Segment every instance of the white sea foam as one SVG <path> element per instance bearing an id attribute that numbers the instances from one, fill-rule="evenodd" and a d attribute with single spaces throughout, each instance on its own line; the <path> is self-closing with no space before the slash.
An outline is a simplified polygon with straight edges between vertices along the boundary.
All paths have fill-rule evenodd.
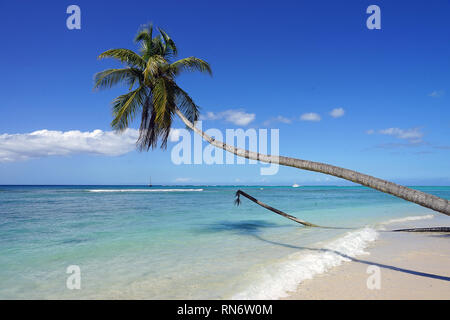
<path id="1" fill-rule="evenodd" d="M 322 247 L 291 255 L 288 260 L 266 268 L 262 269 L 260 279 L 245 289 L 245 290 L 234 295 L 231 299 L 276 299 L 287 296 L 289 292 L 294 291 L 301 282 L 308 279 L 312 279 L 315 275 L 327 272 L 331 268 L 339 265 L 359 255 L 368 254 L 365 249 L 369 243 L 377 239 L 378 233 L 372 228 L 367 227 L 356 231 L 352 231 Z"/>
<path id="2" fill-rule="evenodd" d="M 414 221 L 419 220 L 430 219 L 434 218 L 434 215 L 429 214 L 429 215 L 414 216 L 410 216 L 402 218 L 396 219 L 392 219 L 382 223 L 383 224 L 402 223 L 400 222 Z"/>
<path id="3" fill-rule="evenodd" d="M 204 190 L 202 189 L 92 189 L 87 191 L 92 192 L 97 192 L 101 193 L 112 192 L 199 192 Z"/>

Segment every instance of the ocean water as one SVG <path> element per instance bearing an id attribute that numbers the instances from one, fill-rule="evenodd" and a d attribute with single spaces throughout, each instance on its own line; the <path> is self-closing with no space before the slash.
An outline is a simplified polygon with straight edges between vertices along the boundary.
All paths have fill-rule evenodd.
<path id="1" fill-rule="evenodd" d="M 198 186 L 176 187 L 155 186 L 151 188 L 140 186 L 0 186 L 0 299 L 275 299 L 285 296 L 304 280 L 309 279 L 356 256 L 365 254 L 365 248 L 378 237 L 380 230 L 389 229 L 389 224 L 422 219 L 434 220 L 440 214 L 419 206 L 364 187 L 290 187 Z M 312 223 L 340 228 L 306 228 L 262 208 L 243 197 L 241 207 L 234 206 L 234 192 L 240 189 L 270 205 Z M 68 276 L 67 268 L 72 265 L 80 266 L 81 274 L 81 290 L 69 290 L 66 285 Z M 416 187 L 420 190 L 450 199 L 450 187 Z"/>

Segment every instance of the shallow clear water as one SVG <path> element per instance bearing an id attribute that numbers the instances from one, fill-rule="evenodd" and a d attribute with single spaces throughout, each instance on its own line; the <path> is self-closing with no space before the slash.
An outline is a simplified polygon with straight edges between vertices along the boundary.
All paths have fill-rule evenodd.
<path id="1" fill-rule="evenodd" d="M 350 255 L 359 254 L 368 241 L 373 241 L 374 233 L 363 226 L 375 226 L 383 221 L 411 216 L 440 214 L 385 194 L 361 187 L 210 187 L 206 186 L 172 187 L 156 186 L 151 188 L 139 186 L 0 186 L 0 299 L 31 298 L 52 299 L 65 298 L 126 298 L 167 299 L 274 298 L 281 296 L 300 281 L 333 266 L 340 259 L 317 254 L 314 250 L 327 246 Z M 355 229 L 308 229 L 264 209 L 244 198 L 240 207 L 233 206 L 234 194 L 237 189 L 242 189 L 263 202 L 307 221 L 321 225 L 347 227 Z M 66 289 L 66 267 L 77 264 L 81 270 L 81 290 Z M 417 189 L 450 199 L 450 187 L 422 187 Z"/>

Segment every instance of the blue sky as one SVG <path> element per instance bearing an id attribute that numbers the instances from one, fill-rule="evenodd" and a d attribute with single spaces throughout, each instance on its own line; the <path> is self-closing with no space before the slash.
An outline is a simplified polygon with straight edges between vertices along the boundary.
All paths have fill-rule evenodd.
<path id="1" fill-rule="evenodd" d="M 106 49 L 121 47 L 137 49 L 132 40 L 140 25 L 150 22 L 165 29 L 177 43 L 180 57 L 196 56 L 210 62 L 214 76 L 183 74 L 177 81 L 202 107 L 205 128 L 280 128 L 280 154 L 329 163 L 406 184 L 450 184 L 450 80 L 450 28 L 448 24 L 449 1 L 219 1 L 128 1 L 124 4 L 106 1 L 30 1 L 26 4 L 15 2 L 1 2 L 0 30 L 3 49 L 0 53 L 3 75 L 0 80 L 2 96 L 0 124 L 0 184 L 145 184 L 151 175 L 154 184 L 343 184 L 338 180 L 323 175 L 282 167 L 275 176 L 260 176 L 259 165 L 174 165 L 171 160 L 171 142 L 166 151 L 137 152 L 120 142 L 119 156 L 110 150 L 96 152 L 83 145 L 83 137 L 96 130 L 110 131 L 110 100 L 128 89 L 121 87 L 99 93 L 92 90 L 94 73 L 118 65 L 110 61 L 95 58 Z M 68 30 L 66 7 L 76 3 L 81 9 L 81 30 Z M 376 3 L 381 9 L 381 30 L 368 30 L 366 7 Z M 31 133 L 39 130 L 60 131 L 48 141 L 45 133 L 37 146 Z M 253 119 L 241 127 L 229 119 L 232 114 Z M 73 148 L 67 151 L 60 139 L 72 139 Z M 340 110 L 338 118 L 329 115 L 334 108 Z M 174 127 L 184 127 L 179 120 Z M 74 134 L 66 134 L 72 130 L 81 131 Z M 53 147 L 60 151 L 49 152 Z"/>

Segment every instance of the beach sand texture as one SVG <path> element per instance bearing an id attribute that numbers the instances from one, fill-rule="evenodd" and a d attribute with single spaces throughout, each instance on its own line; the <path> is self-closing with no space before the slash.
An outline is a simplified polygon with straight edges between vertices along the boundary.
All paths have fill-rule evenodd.
<path id="1" fill-rule="evenodd" d="M 352 262 L 345 263 L 331 270 L 327 273 L 318 275 L 310 280 L 306 280 L 299 285 L 297 290 L 285 299 L 368 299 L 372 300 L 383 299 L 450 299 L 450 234 L 438 233 L 426 233 L 380 232 L 379 239 L 372 243 L 366 250 L 371 254 L 356 257 Z M 372 276 L 367 270 L 370 265 L 379 267 L 380 274 L 380 288 L 369 289 L 367 285 L 368 278 Z M 430 225 L 428 220 L 404 223 L 400 226 L 404 227 L 425 227 Z M 448 217 L 439 218 L 432 222 L 434 226 L 439 220 L 439 226 L 448 221 Z M 388 230 L 401 225 L 392 224 L 385 228 Z"/>

